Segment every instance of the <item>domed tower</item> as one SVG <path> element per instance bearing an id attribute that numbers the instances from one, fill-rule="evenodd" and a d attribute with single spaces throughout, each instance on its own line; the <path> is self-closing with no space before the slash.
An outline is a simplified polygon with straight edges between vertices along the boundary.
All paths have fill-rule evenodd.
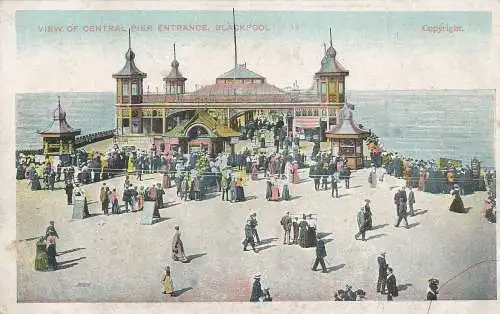
<path id="1" fill-rule="evenodd" d="M 130 28 L 129 31 L 129 47 L 125 55 L 126 62 L 122 69 L 117 73 L 116 73 L 111 76 L 117 80 L 116 101 L 117 104 L 140 104 L 143 100 L 143 81 L 147 76 L 147 74 L 139 70 L 135 64 L 135 54 L 131 48 Z"/>
<path id="2" fill-rule="evenodd" d="M 43 137 L 43 153 L 46 155 L 59 155 L 57 156 L 72 154 L 75 150 L 75 137 L 81 134 L 81 129 L 73 129 L 66 120 L 66 112 L 62 109 L 59 95 L 58 97 L 58 106 L 54 111 L 52 124 L 45 130 L 38 132 Z"/>
<path id="3" fill-rule="evenodd" d="M 171 69 L 169 74 L 162 79 L 166 85 L 166 95 L 177 95 L 185 93 L 185 81 L 188 79 L 184 77 L 179 70 L 179 63 L 176 58 L 175 42 L 173 46 L 174 58 L 171 64 Z"/>
<path id="4" fill-rule="evenodd" d="M 345 77 L 349 75 L 349 71 L 342 66 L 336 58 L 336 51 L 333 47 L 331 29 L 330 27 L 330 46 L 326 49 L 325 54 L 321 62 L 321 69 L 315 74 L 315 78 L 318 85 L 318 89 L 322 103 L 327 103 L 330 105 L 341 108 L 345 101 Z"/>

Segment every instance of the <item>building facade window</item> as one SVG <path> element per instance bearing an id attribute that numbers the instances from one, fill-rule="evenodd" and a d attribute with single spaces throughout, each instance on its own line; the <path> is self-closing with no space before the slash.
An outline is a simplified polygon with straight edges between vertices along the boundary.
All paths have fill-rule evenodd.
<path id="1" fill-rule="evenodd" d="M 130 96 L 130 94 L 128 82 L 124 82 L 122 85 L 122 95 L 125 96 Z"/>
<path id="2" fill-rule="evenodd" d="M 139 95 L 139 91 L 138 86 L 136 83 L 133 83 L 132 86 L 132 95 L 135 96 Z"/>
<path id="3" fill-rule="evenodd" d="M 327 86 L 325 82 L 322 82 L 321 85 L 321 95 L 326 95 L 327 93 Z"/>

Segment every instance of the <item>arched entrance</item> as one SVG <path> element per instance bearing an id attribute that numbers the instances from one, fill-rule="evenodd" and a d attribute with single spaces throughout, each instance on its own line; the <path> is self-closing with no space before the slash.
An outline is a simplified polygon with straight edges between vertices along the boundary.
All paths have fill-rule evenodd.
<path id="1" fill-rule="evenodd" d="M 210 133 L 208 129 L 205 125 L 199 124 L 195 124 L 186 129 L 187 149 L 188 153 L 203 152 L 207 152 L 211 154 L 213 150 L 213 144 L 210 137 Z"/>

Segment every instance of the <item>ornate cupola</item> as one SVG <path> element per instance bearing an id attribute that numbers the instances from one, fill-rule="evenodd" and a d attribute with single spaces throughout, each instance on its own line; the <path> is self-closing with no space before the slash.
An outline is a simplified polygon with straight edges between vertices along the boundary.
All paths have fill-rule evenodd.
<path id="1" fill-rule="evenodd" d="M 129 47 L 125 55 L 126 62 L 122 69 L 117 73 L 113 74 L 112 77 L 116 79 L 117 83 L 116 98 L 118 104 L 140 104 L 143 100 L 143 81 L 147 76 L 147 74 L 139 70 L 135 64 L 135 54 L 131 48 L 131 41 L 130 28 L 129 31 Z"/>
<path id="2" fill-rule="evenodd" d="M 58 105 L 53 114 L 53 120 L 51 124 L 47 129 L 38 132 L 43 140 L 43 153 L 46 155 L 62 155 L 75 153 L 75 137 L 81 134 L 81 130 L 72 128 L 66 120 L 66 112 L 62 109 L 59 95 L 58 97 Z"/>
<path id="3" fill-rule="evenodd" d="M 345 101 L 345 77 L 349 75 L 349 71 L 344 68 L 336 58 L 337 53 L 333 46 L 331 28 L 330 29 L 330 46 L 325 50 L 325 54 L 321 62 L 321 68 L 315 75 L 315 79 L 317 83 L 317 88 L 320 95 L 322 103 L 327 103 L 330 105 L 342 108 Z"/>
<path id="4" fill-rule="evenodd" d="M 177 95 L 185 93 L 185 81 L 188 79 L 184 77 L 179 70 L 179 63 L 176 58 L 175 42 L 173 46 L 174 58 L 171 64 L 171 69 L 168 75 L 163 78 L 166 86 L 166 94 L 171 95 Z"/>

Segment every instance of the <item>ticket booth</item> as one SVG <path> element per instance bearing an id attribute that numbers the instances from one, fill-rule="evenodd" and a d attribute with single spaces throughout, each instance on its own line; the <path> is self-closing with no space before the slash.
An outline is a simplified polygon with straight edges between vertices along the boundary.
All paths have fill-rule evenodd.
<path id="1" fill-rule="evenodd" d="M 364 145 L 363 140 L 369 136 L 370 132 L 354 121 L 352 115 L 352 110 L 345 108 L 339 112 L 340 114 L 337 125 L 330 131 L 326 132 L 326 136 L 331 144 L 331 148 L 333 156 L 337 156 L 345 158 L 349 167 L 352 169 L 362 169 L 364 164 L 363 159 L 363 151 Z"/>

